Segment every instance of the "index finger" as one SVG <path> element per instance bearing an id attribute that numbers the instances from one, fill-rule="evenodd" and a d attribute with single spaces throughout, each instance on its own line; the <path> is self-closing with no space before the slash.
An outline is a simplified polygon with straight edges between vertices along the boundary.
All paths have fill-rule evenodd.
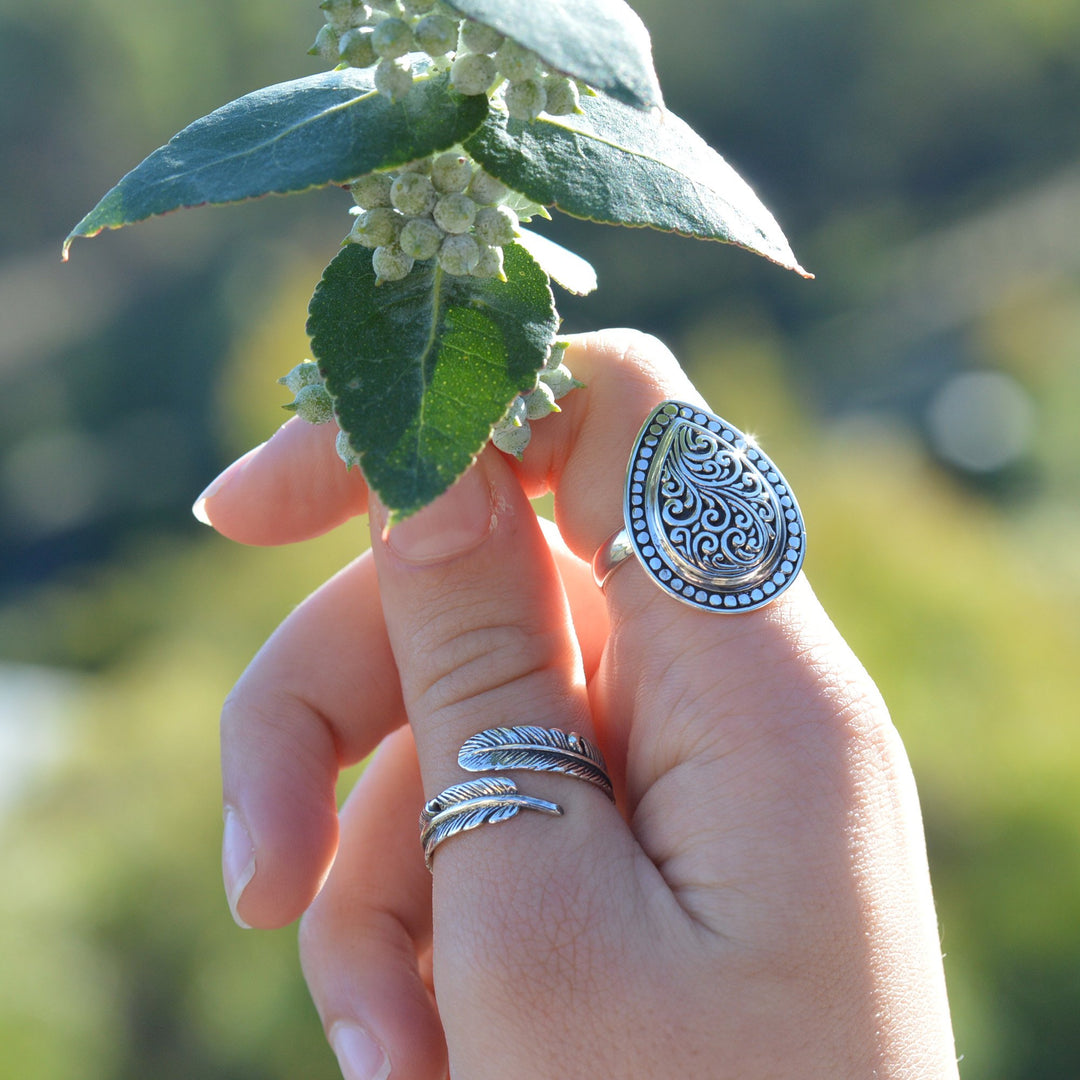
<path id="1" fill-rule="evenodd" d="M 533 438 L 521 464 L 509 459 L 527 493 L 534 496 L 556 489 L 559 526 L 574 553 L 587 561 L 621 520 L 622 479 L 634 432 L 649 410 L 667 396 L 700 403 L 700 398 L 668 349 L 656 339 L 627 329 L 571 337 L 566 362 L 587 387 L 561 399 L 561 413 L 533 426 Z M 211 483 L 196 503 L 196 515 L 225 536 L 242 543 L 261 545 L 289 543 L 319 535 L 367 509 L 367 491 L 359 469 L 346 470 L 334 451 L 335 424 L 314 427 L 294 418 L 281 427 L 267 442 L 248 453 Z"/>

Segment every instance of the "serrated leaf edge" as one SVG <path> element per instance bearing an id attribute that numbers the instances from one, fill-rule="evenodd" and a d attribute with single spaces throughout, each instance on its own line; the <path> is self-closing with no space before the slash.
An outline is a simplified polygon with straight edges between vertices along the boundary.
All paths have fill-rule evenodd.
<path id="1" fill-rule="evenodd" d="M 105 223 L 84 231 L 83 225 L 92 218 L 111 196 L 122 189 L 126 181 L 152 157 L 168 147 L 173 141 L 218 112 L 231 106 L 249 95 L 242 95 L 187 125 L 121 177 L 76 225 L 64 240 L 61 253 L 61 261 L 68 262 L 73 241 L 82 238 L 94 238 L 104 231 L 113 231 L 156 218 L 163 217 L 181 210 L 196 209 L 206 206 L 232 206 L 254 201 L 270 195 L 285 196 L 297 195 L 345 183 L 355 177 L 345 175 L 302 186 L 273 189 L 235 199 L 182 203 L 167 210 L 116 223 Z M 255 147 L 245 147 L 245 154 L 272 144 L 276 140 L 345 107 L 353 106 L 356 102 L 379 96 L 373 87 L 357 93 L 355 97 L 329 107 L 285 129 L 275 132 L 274 136 Z M 458 139 L 453 142 L 433 147 L 432 153 L 445 152 L 463 141 Z M 439 77 L 443 72 L 429 71 L 417 75 L 417 81 Z M 404 160 L 387 164 L 384 168 L 389 169 L 408 163 Z M 243 156 L 238 152 L 231 157 L 238 158 Z M 266 87 L 262 90 L 268 90 L 274 87 Z M 305 80 L 299 79 L 292 82 L 300 82 Z"/>
<path id="2" fill-rule="evenodd" d="M 775 218 L 749 185 L 718 151 L 710 147 L 759 203 L 783 242 L 775 244 L 773 252 L 737 239 L 702 234 L 645 221 L 635 222 L 620 221 L 614 218 L 580 213 L 568 209 L 557 201 L 541 202 L 530 192 L 521 190 L 520 181 L 500 176 L 497 166 L 477 152 L 477 138 L 483 130 L 483 125 L 463 142 L 464 147 L 486 170 L 506 184 L 516 184 L 519 192 L 539 205 L 549 206 L 572 218 L 597 224 L 621 226 L 627 228 L 645 228 L 690 239 L 729 244 L 758 255 L 779 266 L 793 271 L 805 279 L 812 280 L 814 275 L 801 266 Z M 557 127 L 573 135 L 610 143 L 610 139 L 594 133 L 580 130 L 569 122 L 571 118 L 542 115 L 532 123 Z M 687 176 L 658 157 L 624 147 L 618 146 L 621 151 L 654 163 L 667 172 Z M 665 116 L 670 116 L 685 125 L 686 121 L 665 109 L 659 111 Z M 498 116 L 494 111 L 485 123 Z"/>

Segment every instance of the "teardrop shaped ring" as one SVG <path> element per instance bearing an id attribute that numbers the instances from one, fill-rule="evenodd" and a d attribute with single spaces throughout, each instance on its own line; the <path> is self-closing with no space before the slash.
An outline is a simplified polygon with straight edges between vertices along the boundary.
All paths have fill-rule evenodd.
<path id="1" fill-rule="evenodd" d="M 601 546 L 593 560 L 594 579 L 601 588 L 617 567 L 633 554 L 658 587 L 680 601 L 701 610 L 725 613 L 750 612 L 775 600 L 798 576 L 805 554 L 805 526 L 794 494 L 775 465 L 750 438 L 720 417 L 683 402 L 666 400 L 654 409 L 640 429 L 629 460 L 624 495 L 624 525 Z"/>

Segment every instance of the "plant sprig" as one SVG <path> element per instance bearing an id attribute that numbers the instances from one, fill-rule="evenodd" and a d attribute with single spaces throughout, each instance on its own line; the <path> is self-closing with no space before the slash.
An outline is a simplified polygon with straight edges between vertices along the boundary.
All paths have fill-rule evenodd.
<path id="1" fill-rule="evenodd" d="M 353 190 L 356 220 L 312 296 L 307 327 L 319 378 L 308 378 L 292 406 L 301 416 L 340 424 L 339 452 L 348 465 L 358 464 L 395 521 L 416 511 L 450 487 L 494 435 L 496 446 L 520 456 L 528 442 L 530 422 L 558 409 L 557 400 L 577 383 L 561 363 L 552 280 L 581 295 L 596 286 L 589 263 L 520 224 L 549 207 L 594 222 L 649 227 L 742 246 L 805 276 L 777 223 L 737 173 L 689 127 L 663 107 L 645 26 L 622 0 L 387 0 L 321 0 L 326 22 L 313 47 L 335 70 L 254 91 L 194 122 L 127 174 L 75 227 L 64 243 L 65 259 L 73 241 L 178 209 L 337 185 Z"/>

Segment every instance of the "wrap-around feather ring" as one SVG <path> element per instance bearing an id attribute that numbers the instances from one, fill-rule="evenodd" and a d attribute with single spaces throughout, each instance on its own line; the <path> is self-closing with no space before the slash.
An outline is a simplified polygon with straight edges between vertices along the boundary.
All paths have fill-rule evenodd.
<path id="1" fill-rule="evenodd" d="M 515 770 L 559 773 L 586 781 L 602 791 L 608 799 L 614 800 L 612 785 L 601 752 L 588 740 L 574 732 L 524 725 L 489 729 L 467 739 L 459 751 L 458 762 L 463 769 L 472 772 L 502 772 Z M 557 804 L 521 794 L 513 781 L 503 776 L 490 776 L 453 785 L 426 803 L 420 815 L 420 836 L 427 866 L 431 870 L 434 851 L 446 839 L 486 824 L 508 820 L 524 809 L 560 817 L 564 810 Z"/>

